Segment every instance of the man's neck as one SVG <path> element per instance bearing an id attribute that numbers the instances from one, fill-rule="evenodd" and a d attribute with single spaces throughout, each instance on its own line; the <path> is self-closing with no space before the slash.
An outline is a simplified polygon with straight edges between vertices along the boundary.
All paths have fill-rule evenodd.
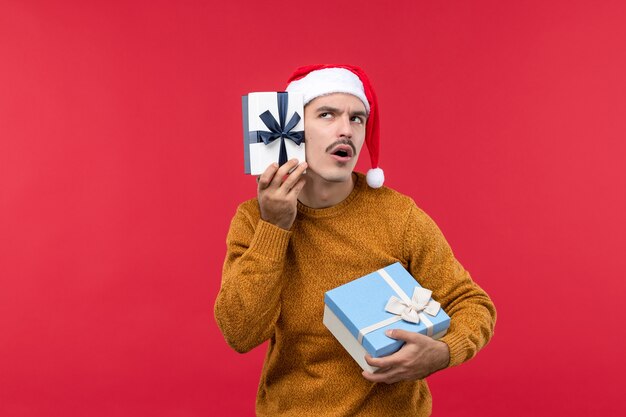
<path id="1" fill-rule="evenodd" d="M 327 181 L 312 172 L 308 172 L 306 178 L 306 183 L 298 198 L 301 203 L 308 207 L 316 209 L 331 207 L 340 203 L 348 197 L 354 188 L 356 174 L 352 173 L 348 181 L 340 182 L 333 182 Z"/>

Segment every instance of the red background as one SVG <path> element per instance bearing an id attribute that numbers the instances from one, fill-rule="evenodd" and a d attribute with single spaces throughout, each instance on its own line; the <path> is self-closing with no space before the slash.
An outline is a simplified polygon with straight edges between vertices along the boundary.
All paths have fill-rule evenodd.
<path id="1" fill-rule="evenodd" d="M 309 63 L 354 63 L 366 69 L 379 95 L 382 121 L 382 166 L 386 171 L 388 185 L 414 198 L 438 223 L 463 264 L 494 299 L 499 315 L 494 339 L 473 361 L 430 377 L 436 416 L 558 415 L 624 415 L 626 408 L 621 391 L 625 369 L 623 318 L 626 188 L 626 47 L 626 4 L 622 1 L 394 1 L 373 6 L 363 2 L 57 1 L 1 0 L 0 17 L 0 416 L 162 416 L 251 415 L 265 346 L 243 356 L 229 350 L 214 323 L 212 309 L 219 286 L 227 228 L 238 203 L 255 195 L 255 180 L 242 174 L 240 96 L 250 91 L 281 90 L 292 68 Z"/>

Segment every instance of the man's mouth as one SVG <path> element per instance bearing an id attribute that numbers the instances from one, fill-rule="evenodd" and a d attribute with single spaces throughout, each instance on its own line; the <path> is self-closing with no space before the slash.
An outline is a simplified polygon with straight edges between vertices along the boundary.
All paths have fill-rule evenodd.
<path id="1" fill-rule="evenodd" d="M 354 156 L 355 152 L 353 148 L 349 144 L 343 143 L 339 143 L 334 146 L 327 151 L 333 156 L 333 158 L 339 161 L 344 162 L 348 161 Z"/>

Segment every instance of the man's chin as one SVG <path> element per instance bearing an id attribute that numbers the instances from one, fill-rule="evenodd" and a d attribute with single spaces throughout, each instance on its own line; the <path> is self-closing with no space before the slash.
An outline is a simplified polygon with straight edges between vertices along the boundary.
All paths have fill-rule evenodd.
<path id="1" fill-rule="evenodd" d="M 339 172 L 331 170 L 322 171 L 318 171 L 308 168 L 309 173 L 314 175 L 327 182 L 332 183 L 342 183 L 346 182 L 351 181 L 352 175 L 352 169 L 347 169 L 339 171 Z"/>
<path id="2" fill-rule="evenodd" d="M 348 171 L 350 172 L 340 173 L 330 173 L 320 176 L 326 181 L 332 183 L 342 183 L 351 181 L 352 175 L 352 171 Z"/>

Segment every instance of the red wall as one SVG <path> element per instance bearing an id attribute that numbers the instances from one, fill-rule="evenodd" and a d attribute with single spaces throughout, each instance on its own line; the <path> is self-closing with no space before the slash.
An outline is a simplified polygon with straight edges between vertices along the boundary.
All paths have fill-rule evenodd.
<path id="1" fill-rule="evenodd" d="M 626 117 L 626 4 L 621 1 L 394 1 L 370 7 L 367 2 L 314 2 L 108 1 L 0 1 L 0 416 L 161 416 L 252 415 L 264 347 L 242 356 L 228 349 L 213 320 L 212 308 L 219 286 L 226 231 L 237 204 L 255 194 L 255 180 L 242 174 L 240 96 L 252 90 L 281 90 L 292 68 L 313 62 L 352 63 L 365 67 L 377 90 L 382 114 L 382 165 L 389 185 L 410 196 L 438 222 L 462 263 L 495 300 L 499 315 L 494 339 L 474 361 L 430 377 L 436 416 L 553 416 L 624 415 L 626 408 L 620 386 L 626 371 L 622 330 L 626 236 Z"/>

